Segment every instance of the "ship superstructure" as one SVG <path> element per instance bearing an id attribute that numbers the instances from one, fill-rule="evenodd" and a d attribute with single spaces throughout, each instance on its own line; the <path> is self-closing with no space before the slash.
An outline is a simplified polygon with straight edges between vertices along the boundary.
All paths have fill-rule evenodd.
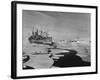
<path id="1" fill-rule="evenodd" d="M 49 34 L 48 33 L 48 32 L 41 30 L 37 29 L 39 28 L 33 27 L 32 34 L 29 38 L 28 38 L 30 43 L 44 44 L 51 45 L 52 43 L 52 36 L 51 38 Z"/>

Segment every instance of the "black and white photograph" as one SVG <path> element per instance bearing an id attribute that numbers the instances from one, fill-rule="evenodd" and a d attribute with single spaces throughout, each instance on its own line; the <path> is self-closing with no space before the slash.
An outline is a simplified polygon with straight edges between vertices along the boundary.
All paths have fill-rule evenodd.
<path id="1" fill-rule="evenodd" d="M 65 75 L 81 74 L 96 73 L 97 71 L 97 66 L 96 68 L 97 63 L 96 60 L 97 56 L 96 47 L 96 31 L 97 27 L 96 23 L 96 18 L 97 14 L 96 13 L 97 7 L 95 6 L 67 5 L 61 4 L 63 5 L 57 4 L 40 3 L 22 2 L 16 2 L 12 3 L 14 8 L 12 8 L 12 14 L 14 15 L 12 19 L 12 27 L 14 27 L 15 27 L 15 29 L 13 28 L 13 34 L 15 37 L 13 36 L 13 44 L 17 44 L 12 46 L 15 47 L 11 49 L 13 49 L 12 57 L 13 61 L 12 77 L 14 78 L 35 77 L 41 77 L 52 76 L 57 75 L 55 76 L 63 75 L 67 74 Z"/>
<path id="2" fill-rule="evenodd" d="M 90 51 L 91 50 L 90 45 L 91 42 L 90 37 L 91 39 L 90 32 L 90 14 L 88 13 L 80 13 L 62 12 L 53 12 L 41 11 L 27 10 L 23 10 L 22 15 L 22 38 L 23 64 L 23 69 L 32 69 L 53 68 L 57 68 L 70 67 L 89 66 L 91 65 L 91 59 L 90 61 L 91 56 Z"/>

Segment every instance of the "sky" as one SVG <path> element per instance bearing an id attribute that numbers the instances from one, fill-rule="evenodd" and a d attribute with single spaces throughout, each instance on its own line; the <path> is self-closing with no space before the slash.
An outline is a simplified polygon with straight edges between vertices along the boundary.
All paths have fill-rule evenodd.
<path id="1" fill-rule="evenodd" d="M 23 10 L 22 17 L 22 26 L 23 30 L 22 33 L 23 37 L 23 41 L 27 40 L 27 39 L 31 34 L 31 33 L 33 26 L 37 26 L 38 28 L 43 30 L 45 31 L 49 31 L 49 34 L 56 40 L 72 40 L 78 38 L 89 40 L 90 38 L 90 14 L 88 13 L 79 13 L 63 12 L 57 12 L 45 11 L 41 11 L 27 10 Z"/>

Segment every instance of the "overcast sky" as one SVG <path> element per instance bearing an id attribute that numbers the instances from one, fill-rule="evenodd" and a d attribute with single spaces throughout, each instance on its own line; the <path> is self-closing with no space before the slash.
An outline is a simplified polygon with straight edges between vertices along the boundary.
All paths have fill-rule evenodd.
<path id="1" fill-rule="evenodd" d="M 31 35 L 32 27 L 35 26 L 41 26 L 38 28 L 43 29 L 47 31 L 49 31 L 49 32 L 53 37 L 54 39 L 59 40 L 70 40 L 80 37 L 78 38 L 85 39 L 90 39 L 90 14 L 88 13 L 77 13 L 61 12 L 53 12 L 39 11 L 27 10 L 23 10 L 22 18 L 23 34 L 23 40 L 24 40 Z M 44 29 L 43 26 L 46 26 Z"/>

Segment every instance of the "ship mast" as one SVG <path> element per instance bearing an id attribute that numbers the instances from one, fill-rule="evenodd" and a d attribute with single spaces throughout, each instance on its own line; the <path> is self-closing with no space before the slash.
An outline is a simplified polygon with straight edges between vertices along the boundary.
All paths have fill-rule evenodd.
<path id="1" fill-rule="evenodd" d="M 34 27 L 33 25 L 32 36 L 36 35 L 35 34 Z"/>

